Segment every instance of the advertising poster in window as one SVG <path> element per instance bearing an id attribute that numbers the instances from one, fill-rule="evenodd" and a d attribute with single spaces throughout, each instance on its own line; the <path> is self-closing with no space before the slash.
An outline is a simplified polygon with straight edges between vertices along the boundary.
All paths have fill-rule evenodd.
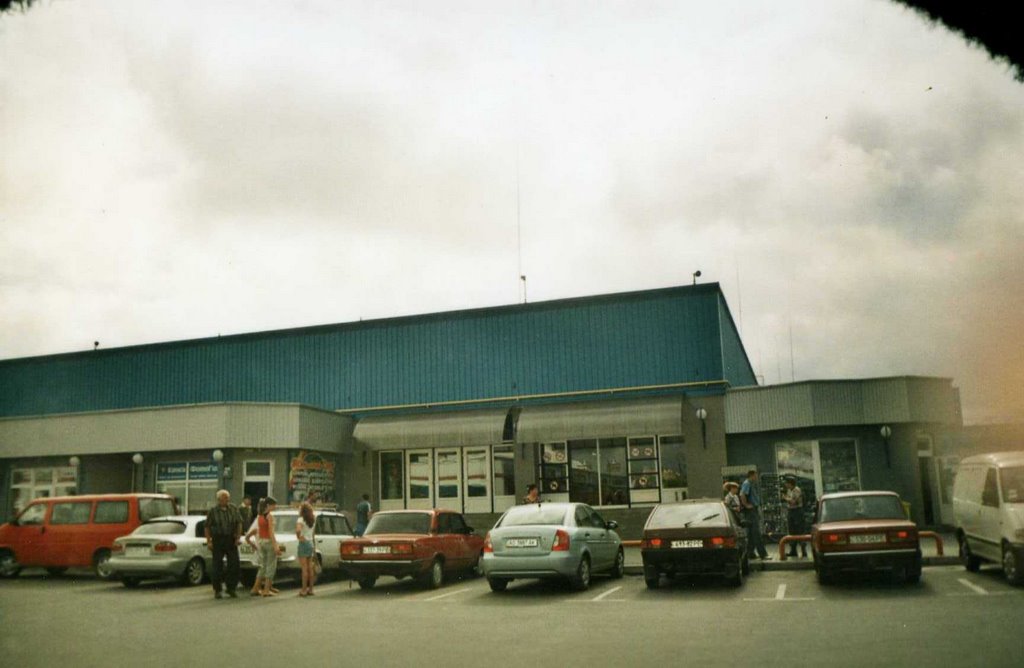
<path id="1" fill-rule="evenodd" d="M 335 503 L 335 461 L 326 458 L 318 452 L 300 450 L 291 460 L 288 481 L 289 499 L 290 503 L 298 503 L 308 499 L 317 503 Z"/>

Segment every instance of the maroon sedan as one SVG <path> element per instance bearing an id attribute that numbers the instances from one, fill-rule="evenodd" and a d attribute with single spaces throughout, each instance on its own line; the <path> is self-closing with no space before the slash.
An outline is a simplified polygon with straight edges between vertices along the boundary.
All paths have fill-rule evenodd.
<path id="1" fill-rule="evenodd" d="M 424 587 L 437 588 L 443 583 L 446 574 L 462 570 L 478 572 L 484 541 L 465 521 L 461 514 L 447 510 L 434 510 L 381 511 L 372 517 L 363 536 L 342 542 L 340 548 L 341 568 L 357 581 L 361 588 L 368 589 L 373 587 L 378 577 L 385 575 L 398 578 L 416 577 Z"/>
<path id="2" fill-rule="evenodd" d="M 922 559 L 917 526 L 907 518 L 899 496 L 892 492 L 869 492 L 850 492 L 826 494 L 819 499 L 815 522 L 812 528 L 812 542 L 815 569 L 821 584 L 830 583 L 840 571 L 889 570 L 894 578 L 916 583 L 921 579 Z"/>

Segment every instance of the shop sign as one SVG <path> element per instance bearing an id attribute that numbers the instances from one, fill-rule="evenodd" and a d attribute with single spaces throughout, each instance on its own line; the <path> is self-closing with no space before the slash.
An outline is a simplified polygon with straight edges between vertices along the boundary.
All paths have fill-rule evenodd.
<path id="1" fill-rule="evenodd" d="M 217 481 L 219 478 L 219 464 L 215 462 L 190 462 L 188 466 L 188 475 L 190 481 Z"/>
<path id="2" fill-rule="evenodd" d="M 219 465 L 215 462 L 175 462 L 171 463 L 157 463 L 156 482 L 161 483 L 187 481 L 217 481 L 219 477 Z"/>
<path id="3" fill-rule="evenodd" d="M 290 502 L 298 502 L 312 497 L 315 501 L 329 503 L 335 501 L 334 489 L 335 471 L 335 462 L 324 458 L 320 453 L 302 450 L 291 459 L 288 485 Z"/>
<path id="4" fill-rule="evenodd" d="M 188 466 L 185 462 L 175 463 L 158 463 L 156 470 L 156 480 L 158 483 L 162 482 L 185 481 L 188 475 Z"/>

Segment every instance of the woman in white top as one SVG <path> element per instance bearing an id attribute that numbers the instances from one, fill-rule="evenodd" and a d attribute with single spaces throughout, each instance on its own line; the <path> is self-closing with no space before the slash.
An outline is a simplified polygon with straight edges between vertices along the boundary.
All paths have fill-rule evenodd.
<path id="1" fill-rule="evenodd" d="M 297 552 L 301 567 L 301 576 L 302 582 L 299 597 L 314 595 L 313 587 L 315 583 L 314 561 L 315 557 L 314 536 L 315 517 L 312 506 L 307 502 L 303 502 L 300 507 L 299 516 L 296 525 L 296 535 L 299 542 Z"/>

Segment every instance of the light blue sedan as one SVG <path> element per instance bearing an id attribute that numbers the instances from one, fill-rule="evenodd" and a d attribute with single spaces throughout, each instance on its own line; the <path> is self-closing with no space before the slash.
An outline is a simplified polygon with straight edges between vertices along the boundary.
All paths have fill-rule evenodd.
<path id="1" fill-rule="evenodd" d="M 505 512 L 485 538 L 482 571 L 494 592 L 504 591 L 513 579 L 567 579 L 575 589 L 582 590 L 589 586 L 592 573 L 606 573 L 616 578 L 622 577 L 624 570 L 624 552 L 615 521 L 606 522 L 591 506 L 580 503 L 540 503 L 516 506 Z"/>

